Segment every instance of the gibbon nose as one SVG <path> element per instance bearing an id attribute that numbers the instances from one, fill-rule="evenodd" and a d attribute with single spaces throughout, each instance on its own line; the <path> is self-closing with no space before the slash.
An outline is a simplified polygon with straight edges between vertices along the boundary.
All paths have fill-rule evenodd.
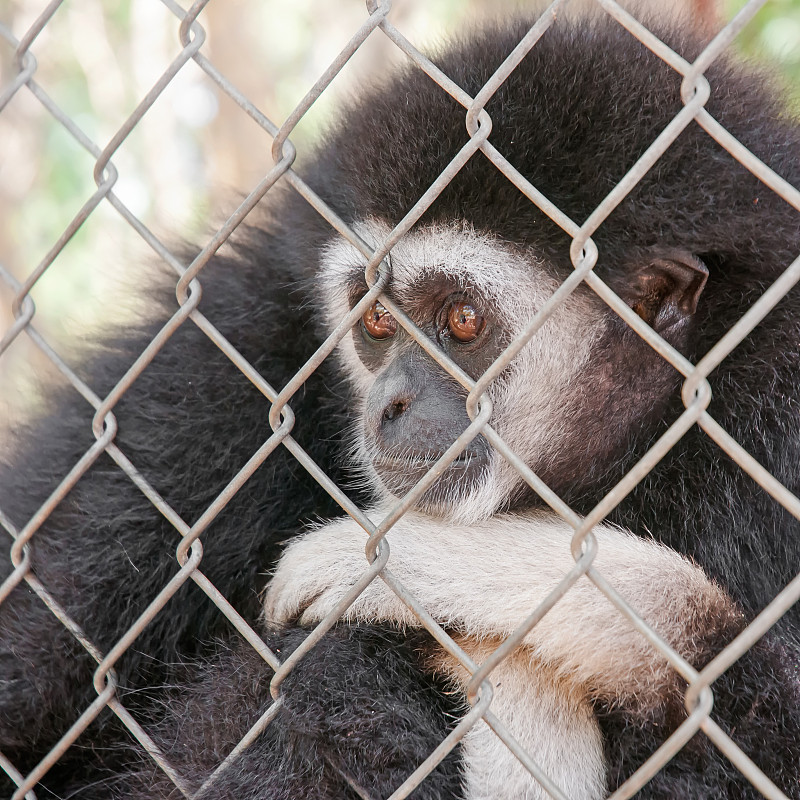
<path id="1" fill-rule="evenodd" d="M 393 421 L 405 413 L 410 406 L 412 401 L 412 397 L 402 397 L 392 401 L 384 408 L 381 420 L 383 424 Z"/>
<path id="2" fill-rule="evenodd" d="M 420 369 L 412 370 L 407 358 L 401 355 L 394 360 L 375 381 L 370 391 L 367 401 L 366 415 L 374 435 L 384 436 L 389 429 L 400 427 L 405 428 L 408 416 L 414 416 L 410 413 L 421 392 L 425 393 L 424 373 Z"/>

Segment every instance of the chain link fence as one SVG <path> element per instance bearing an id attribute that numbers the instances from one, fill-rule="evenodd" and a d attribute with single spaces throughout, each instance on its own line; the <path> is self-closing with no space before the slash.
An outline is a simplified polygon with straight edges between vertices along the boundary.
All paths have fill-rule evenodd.
<path id="1" fill-rule="evenodd" d="M 93 681 L 97 696 L 38 764 L 24 775 L 10 759 L 0 753 L 0 766 L 18 787 L 12 798 L 36 798 L 37 785 L 105 708 L 109 708 L 187 798 L 194 795 L 119 694 L 114 666 L 187 581 L 198 585 L 274 673 L 271 684 L 276 691 L 295 665 L 339 619 L 338 613 L 324 620 L 290 657 L 282 661 L 204 573 L 201 536 L 258 469 L 280 448 L 285 448 L 363 529 L 368 538 L 364 577 L 348 596 L 351 603 L 370 580 L 383 580 L 408 605 L 439 643 L 471 672 L 470 693 L 480 699 L 430 757 L 413 772 L 391 797 L 407 797 L 481 718 L 555 797 L 562 797 L 490 708 L 491 693 L 479 691 L 494 669 L 558 599 L 585 574 L 640 631 L 648 626 L 583 555 L 574 568 L 499 650 L 481 664 L 475 664 L 425 610 L 425 597 L 413 597 L 386 567 L 384 536 L 437 478 L 430 473 L 382 519 L 368 519 L 293 439 L 292 398 L 378 296 L 423 350 L 468 391 L 467 407 L 473 421 L 445 457 L 450 462 L 479 433 L 508 460 L 554 511 L 574 528 L 573 553 L 591 544 L 591 532 L 691 426 L 698 426 L 790 514 L 800 520 L 800 500 L 762 467 L 706 411 L 710 398 L 708 376 L 800 279 L 800 256 L 729 331 L 696 365 L 689 362 L 641 321 L 592 271 L 598 255 L 591 236 L 690 123 L 696 123 L 727 152 L 800 213 L 800 193 L 746 149 L 704 109 L 711 89 L 703 74 L 746 26 L 764 2 L 751 0 L 690 64 L 612 0 L 596 0 L 600 8 L 682 76 L 683 108 L 582 224 L 573 220 L 529 183 L 489 142 L 490 119 L 484 106 L 561 13 L 566 0 L 553 2 L 474 98 L 423 55 L 392 23 L 392 0 L 368 0 L 362 25 L 283 123 L 273 122 L 206 57 L 202 13 L 209 0 L 197 0 L 187 11 L 172 0 L 161 0 L 179 23 L 172 62 L 106 144 L 96 143 L 37 80 L 36 41 L 63 3 L 53 0 L 27 30 L 13 32 L 0 25 L 0 42 L 16 63 L 15 75 L 0 88 L 0 112 L 20 93 L 29 93 L 94 161 L 95 190 L 39 263 L 19 282 L 0 264 L 0 278 L 12 295 L 13 324 L 3 333 L 0 355 L 20 337 L 27 337 L 93 410 L 93 442 L 29 520 L 12 519 L 0 508 L 0 522 L 10 536 L 13 570 L 0 587 L 0 604 L 25 583 L 97 663 Z M 487 388 L 581 282 L 589 286 L 683 376 L 684 413 L 589 515 L 580 517 L 543 483 L 491 428 Z M 472 380 L 382 294 L 379 266 L 468 160 L 486 157 L 515 187 L 571 237 L 574 272 L 541 308 L 520 336 L 476 382 Z M 297 152 L 290 138 L 297 125 L 363 43 L 370 36 L 383 36 L 464 108 L 470 140 L 375 252 L 327 206 L 293 168 Z M 282 389 L 277 391 L 198 308 L 204 267 L 278 181 L 296 191 L 343 237 L 362 253 L 367 262 L 366 280 L 372 287 L 315 354 Z M 181 326 L 196 326 L 271 404 L 269 419 L 273 432 L 191 525 L 148 481 L 144 471 L 117 445 L 115 407 Z M 168 86 L 191 60 L 270 140 L 273 166 L 190 262 L 156 236 L 114 191 L 119 175 L 114 156 Z M 177 572 L 110 650 L 97 647 L 31 567 L 29 546 L 52 513 L 104 452 L 178 533 Z M 109 392 L 99 394 L 38 330 L 31 290 L 48 270 L 57 269 L 59 254 L 102 203 L 111 207 L 175 274 L 178 309 Z M 752 646 L 800 597 L 799 575 L 704 669 L 695 670 L 651 630 L 649 640 L 687 682 L 686 701 L 691 713 L 666 742 L 613 796 L 630 797 L 699 730 L 768 798 L 785 797 L 708 714 L 714 681 Z M 271 723 L 280 702 L 262 717 L 203 784 L 201 795 Z"/>

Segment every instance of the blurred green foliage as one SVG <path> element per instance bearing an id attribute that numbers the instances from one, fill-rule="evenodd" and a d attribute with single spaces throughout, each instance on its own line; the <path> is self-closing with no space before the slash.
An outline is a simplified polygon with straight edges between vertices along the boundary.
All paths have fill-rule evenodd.
<path id="1" fill-rule="evenodd" d="M 751 22 L 741 33 L 735 42 L 739 52 L 760 62 L 773 67 L 786 86 L 788 102 L 796 113 L 800 113 L 800 0 L 771 0 L 759 11 Z M 729 2 L 726 16 L 731 17 L 745 4 L 740 0 Z"/>

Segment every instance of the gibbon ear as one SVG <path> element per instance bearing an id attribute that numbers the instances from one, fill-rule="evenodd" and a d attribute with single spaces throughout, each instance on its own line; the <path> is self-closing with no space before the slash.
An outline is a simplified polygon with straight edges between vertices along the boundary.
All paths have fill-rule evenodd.
<path id="1" fill-rule="evenodd" d="M 663 333 L 679 322 L 693 315 L 697 309 L 700 296 L 706 284 L 709 272 L 704 263 L 690 252 L 676 251 L 662 251 L 649 257 L 639 266 L 629 272 L 625 283 L 614 288 L 622 299 L 646 322 L 657 332 Z"/>

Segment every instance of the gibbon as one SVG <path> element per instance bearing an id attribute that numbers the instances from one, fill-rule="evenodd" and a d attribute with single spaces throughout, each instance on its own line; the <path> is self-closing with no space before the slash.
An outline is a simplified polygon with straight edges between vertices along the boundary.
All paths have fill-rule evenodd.
<path id="1" fill-rule="evenodd" d="M 388 283 L 329 359 L 290 401 L 297 421 L 292 435 L 377 523 L 420 480 L 469 425 L 465 390 L 422 350 L 387 305 L 398 307 L 469 376 L 478 380 L 572 271 L 569 237 L 477 152 L 390 253 Z M 380 577 L 371 583 L 281 685 L 282 706 L 267 730 L 202 793 L 203 800 L 389 797 L 467 712 L 468 671 L 436 643 Z M 800 524 L 694 424 L 592 531 L 597 547 L 594 567 L 680 656 L 699 670 L 800 571 Z M 599 254 L 594 273 L 669 344 L 694 363 L 702 357 L 800 254 L 800 216 L 692 122 L 592 235 Z M 684 679 L 585 576 L 558 601 L 488 678 L 495 686 L 491 709 L 553 782 L 572 798 L 601 798 L 618 786 L 685 720 Z M 580 515 L 590 512 L 683 412 L 682 376 L 586 285 L 580 285 L 490 386 L 491 426 L 528 467 Z M 489 100 L 490 142 L 533 186 L 573 220 L 583 222 L 681 109 L 680 76 L 614 22 L 558 20 Z M 486 659 L 573 567 L 572 527 L 558 517 L 501 454 L 479 434 L 388 532 L 389 569 L 477 664 Z M 203 536 L 203 571 L 283 659 L 323 620 L 367 569 L 365 532 L 350 518 L 334 520 L 336 506 L 286 451 L 279 449 L 265 462 Z M 282 386 L 367 292 L 364 256 L 330 228 L 304 200 L 288 191 L 274 193 L 262 221 L 237 240 L 235 255 L 216 257 L 202 274 L 202 310 L 274 386 Z M 226 622 L 201 590 L 186 584 L 117 664 L 122 698 L 194 791 L 271 704 L 271 670 L 249 647 L 225 640 Z M 195 327 L 184 325 L 119 403 L 117 444 L 186 521 L 194 520 L 267 437 L 269 404 Z M 344 107 L 303 177 L 370 246 L 378 247 L 468 140 L 463 108 L 417 68 L 407 68 Z M 30 540 L 32 570 L 102 648 L 111 647 L 175 571 L 176 531 L 108 460 L 100 459 Z M 94 697 L 91 660 L 23 583 L 0 607 L 0 749 L 22 769 L 36 762 Z M 710 416 L 792 493 L 800 492 L 800 306 L 794 290 L 711 373 Z M 796 606 L 713 684 L 715 720 L 785 794 L 800 798 L 800 618 Z M 800 185 L 800 130 L 759 75 L 721 58 L 707 69 L 712 116 L 784 179 Z M 179 797 L 179 790 L 151 761 L 136 762 L 108 711 L 42 781 L 53 792 L 91 797 Z M 36 421 L 1 476 L 1 508 L 22 526 L 86 447 L 87 410 L 59 394 L 50 417 Z M 508 800 L 549 796 L 484 722 L 479 721 L 415 792 L 414 797 Z M 641 789 L 645 798 L 743 798 L 761 795 L 700 732 Z M 530 27 L 521 21 L 483 29 L 441 50 L 434 63 L 473 97 Z M 100 389 L 113 383 L 162 323 L 157 318 L 123 335 L 85 369 Z M 666 30 L 659 35 L 690 61 L 702 48 L 691 37 Z"/>

